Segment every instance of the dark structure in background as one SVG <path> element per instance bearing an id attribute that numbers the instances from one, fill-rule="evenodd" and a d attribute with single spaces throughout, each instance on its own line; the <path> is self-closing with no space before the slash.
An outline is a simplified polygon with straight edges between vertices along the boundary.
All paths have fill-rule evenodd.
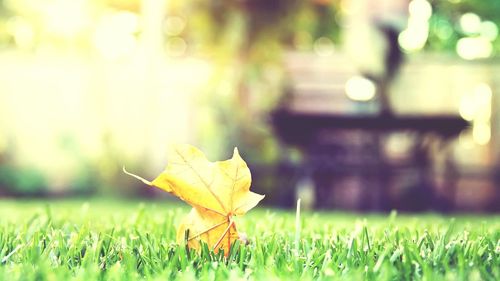
<path id="1" fill-rule="evenodd" d="M 293 91 L 287 95 L 280 108 L 272 113 L 272 123 L 279 138 L 285 143 L 299 148 L 304 153 L 304 161 L 297 169 L 300 178 L 310 178 L 314 184 L 315 207 L 322 208 L 334 207 L 336 189 L 348 188 L 357 190 L 360 199 L 356 207 L 363 210 L 389 210 L 393 208 L 414 211 L 436 208 L 442 210 L 449 210 L 453 204 L 437 194 L 432 170 L 433 154 L 432 149 L 436 147 L 443 152 L 447 143 L 467 127 L 468 123 L 458 115 L 396 115 L 391 108 L 388 89 L 400 66 L 403 56 L 397 43 L 398 31 L 390 26 L 381 25 L 380 29 L 385 36 L 387 46 L 383 60 L 386 67 L 384 74 L 378 76 L 363 72 L 364 76 L 374 81 L 377 89 L 377 98 L 372 104 L 372 110 L 355 113 L 341 113 L 318 111 L 327 100 L 331 98 L 327 90 L 311 86 L 298 95 Z M 391 160 L 383 148 L 384 144 L 389 136 L 396 133 L 403 133 L 412 137 L 412 144 L 408 149 L 408 158 L 401 160 Z M 451 193 L 455 189 L 454 182 L 455 166 L 450 160 L 446 165 L 444 185 Z M 399 194 L 398 198 L 392 197 L 389 190 L 392 185 L 405 185 L 403 194 Z M 297 99 L 305 99 L 314 100 L 304 110 Z M 329 74 L 333 80 L 345 73 L 320 74 L 327 78 Z"/>
<path id="2" fill-rule="evenodd" d="M 336 187 L 347 179 L 355 179 L 357 184 L 361 185 L 363 194 L 359 208 L 365 210 L 389 210 L 396 207 L 409 210 L 420 210 L 435 206 L 439 208 L 451 207 L 449 202 L 442 202 L 434 192 L 431 167 L 432 157 L 426 136 L 431 135 L 438 136 L 440 144 L 445 146 L 447 141 L 456 136 L 468 125 L 466 121 L 456 116 L 403 116 L 383 115 L 365 116 L 304 113 L 294 113 L 283 108 L 273 113 L 273 123 L 279 136 L 285 143 L 298 147 L 305 154 L 305 160 L 299 168 L 302 177 L 311 177 L 315 185 L 315 197 L 316 207 L 323 208 L 332 207 L 332 195 Z M 404 132 L 413 134 L 416 143 L 411 149 L 411 157 L 401 162 L 389 161 L 382 150 L 381 141 L 387 135 L 396 132 Z M 399 202 L 391 202 L 388 189 L 395 180 L 402 177 L 414 178 L 403 182 L 413 182 L 408 195 Z M 451 162 L 448 167 L 450 175 L 447 184 L 453 189 L 453 167 Z"/>

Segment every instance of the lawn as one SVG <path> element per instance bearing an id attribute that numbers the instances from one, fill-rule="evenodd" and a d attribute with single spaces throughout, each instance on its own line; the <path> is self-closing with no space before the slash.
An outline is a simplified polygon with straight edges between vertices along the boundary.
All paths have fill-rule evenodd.
<path id="1" fill-rule="evenodd" d="M 249 245 L 235 245 L 227 259 L 221 254 L 213 254 L 206 247 L 198 254 L 175 244 L 175 225 L 189 209 L 178 203 L 167 201 L 108 201 L 101 199 L 89 201 L 0 201 L 0 280 L 165 280 L 169 279 L 188 280 L 281 280 L 286 279 L 363 280 L 500 280 L 500 216 L 463 215 L 443 216 L 432 214 L 352 214 L 333 212 L 301 213 L 301 231 L 296 233 L 294 212 L 262 208 L 256 208 L 237 221 L 240 231 L 246 232 L 250 241 Z"/>

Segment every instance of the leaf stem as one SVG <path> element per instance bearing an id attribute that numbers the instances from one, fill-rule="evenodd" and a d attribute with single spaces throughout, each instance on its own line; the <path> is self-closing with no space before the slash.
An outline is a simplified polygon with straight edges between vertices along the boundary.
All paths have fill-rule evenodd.
<path id="1" fill-rule="evenodd" d="M 131 173 L 126 170 L 124 166 L 123 165 L 122 169 L 124 173 L 137 179 L 150 186 L 152 186 L 152 182 L 145 179 L 141 177 Z"/>

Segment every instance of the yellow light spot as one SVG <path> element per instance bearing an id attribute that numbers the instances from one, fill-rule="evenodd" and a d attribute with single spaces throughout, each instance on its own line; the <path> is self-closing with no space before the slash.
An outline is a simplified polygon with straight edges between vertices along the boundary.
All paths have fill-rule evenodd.
<path id="1" fill-rule="evenodd" d="M 475 87 L 474 92 L 475 103 L 477 107 L 477 112 L 474 121 L 489 122 L 491 117 L 491 110 L 492 92 L 491 87 L 483 82 Z"/>
<path id="2" fill-rule="evenodd" d="M 496 40 L 499 31 L 497 25 L 493 22 L 489 21 L 485 21 L 481 23 L 480 32 L 481 37 L 483 37 L 489 40 L 489 41 L 493 41 Z"/>
<path id="3" fill-rule="evenodd" d="M 346 95 L 351 99 L 357 101 L 368 101 L 374 98 L 376 91 L 376 87 L 374 83 L 370 80 L 360 76 L 354 76 L 347 81 L 345 87 Z"/>
<path id="4" fill-rule="evenodd" d="M 491 42 L 486 39 L 482 37 L 465 37 L 467 38 L 462 38 L 457 42 L 456 49 L 457 54 L 464 59 L 471 60 L 481 58 L 488 58 L 492 54 L 493 48 Z"/>
<path id="5" fill-rule="evenodd" d="M 484 122 L 474 123 L 472 135 L 474 142 L 480 145 L 484 145 L 488 144 L 491 138 L 491 127 L 489 123 Z"/>
<path id="6" fill-rule="evenodd" d="M 409 7 L 409 12 L 411 17 L 415 17 L 423 20 L 427 20 L 431 17 L 432 13 L 432 7 L 430 3 L 428 1 L 424 0 L 414 0 L 410 2 Z"/>
<path id="7" fill-rule="evenodd" d="M 482 83 L 476 86 L 473 91 L 466 94 L 462 96 L 460 104 L 459 111 L 461 117 L 468 121 L 485 121 L 489 122 L 491 115 L 491 108 L 492 92 L 491 88 L 488 84 Z"/>
<path id="8" fill-rule="evenodd" d="M 479 16 L 473 13 L 466 13 L 461 16 L 459 21 L 460 27 L 462 31 L 468 34 L 474 34 L 479 32 L 481 27 L 481 20 Z"/>
<path id="9" fill-rule="evenodd" d="M 177 57 L 184 55 L 186 51 L 187 47 L 187 45 L 184 39 L 180 37 L 172 37 L 167 40 L 166 45 L 166 50 L 168 54 L 172 56 Z"/>
<path id="10" fill-rule="evenodd" d="M 428 38 L 429 28 L 429 20 L 432 15 L 432 7 L 428 1 L 424 0 L 412 0 L 409 5 L 409 17 L 408 21 L 407 28 L 401 32 L 398 38 L 398 43 L 405 51 L 410 52 L 418 51 L 424 47 L 426 43 Z"/>
<path id="11" fill-rule="evenodd" d="M 316 54 L 320 56 L 329 56 L 333 54 L 334 50 L 334 45 L 331 39 L 330 39 L 326 37 L 321 37 L 316 40 L 315 41 L 313 47 Z"/>
<path id="12" fill-rule="evenodd" d="M 167 35 L 172 36 L 176 36 L 180 35 L 182 31 L 183 31 L 186 24 L 185 20 L 183 18 L 176 16 L 168 16 L 164 23 L 164 30 Z"/>
<path id="13" fill-rule="evenodd" d="M 462 118 L 468 121 L 472 121 L 473 120 L 476 113 L 476 105 L 475 105 L 473 96 L 470 94 L 465 94 L 461 99 L 459 110 L 459 113 Z"/>

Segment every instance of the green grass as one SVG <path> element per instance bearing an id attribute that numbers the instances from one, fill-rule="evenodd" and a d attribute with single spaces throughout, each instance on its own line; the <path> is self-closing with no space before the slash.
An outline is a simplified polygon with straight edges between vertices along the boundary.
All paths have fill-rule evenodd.
<path id="1" fill-rule="evenodd" d="M 302 213 L 299 244 L 295 243 L 295 213 L 276 210 L 256 209 L 238 220 L 239 230 L 247 233 L 250 241 L 248 246 L 236 245 L 227 259 L 206 249 L 198 253 L 186 251 L 185 247 L 175 245 L 175 226 L 188 210 L 180 204 L 167 202 L 122 202 L 101 200 L 88 203 L 77 201 L 0 201 L 0 280 L 135 280 L 139 279 L 158 280 L 176 279 L 181 280 L 231 280 L 246 279 L 255 280 L 312 279 L 337 280 L 500 280 L 500 216 L 456 215 L 455 219 L 431 214 L 417 215 L 381 215 L 330 213 Z"/>

